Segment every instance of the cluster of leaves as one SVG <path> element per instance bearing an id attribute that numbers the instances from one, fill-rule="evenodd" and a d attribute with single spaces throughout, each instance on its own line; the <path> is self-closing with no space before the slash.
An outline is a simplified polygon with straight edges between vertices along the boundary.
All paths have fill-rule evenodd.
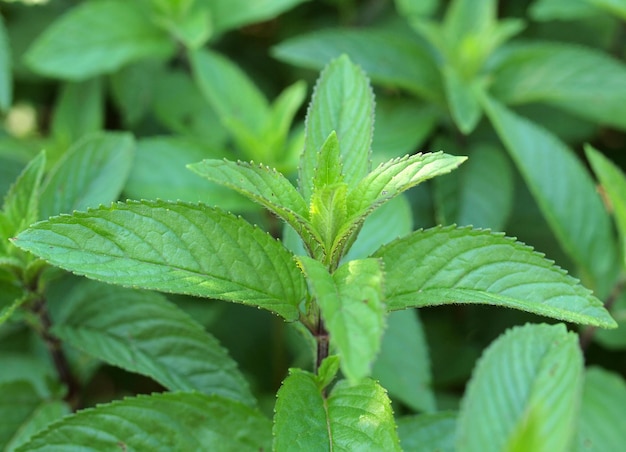
<path id="1" fill-rule="evenodd" d="M 606 54 L 626 9 L 620 2 L 539 0 L 498 13 L 496 1 L 455 0 L 451 2 L 398 0 L 372 19 L 354 1 L 321 10 L 298 0 L 141 0 L 91 0 L 75 5 L 69 1 L 39 7 L 6 3 L 5 23 L 0 22 L 0 109 L 7 112 L 0 142 L 4 202 L 0 216 L 0 364 L 0 445 L 7 450 L 65 450 L 73 446 L 96 450 L 321 450 L 618 450 L 624 442 L 620 411 L 626 400 L 626 383 L 617 371 L 582 364 L 592 340 L 599 351 L 626 349 L 626 337 L 621 330 L 626 248 L 626 174 L 604 154 L 582 141 L 605 147 L 600 130 L 619 135 L 626 126 L 626 65 Z M 239 52 L 256 81 L 222 53 L 254 41 L 255 23 L 271 30 L 293 21 L 301 27 L 271 50 L 277 59 L 321 71 L 302 127 L 297 119 L 308 90 L 283 67 L 284 82 L 273 74 L 264 75 L 256 56 Z M 49 79 L 61 79 L 51 115 L 41 115 L 35 131 L 20 132 L 13 124 L 27 101 L 50 108 L 45 96 Z M 545 42 L 552 37 L 539 25 L 566 20 L 565 33 L 582 25 L 610 30 L 590 42 Z M 368 22 L 366 27 L 304 31 L 312 16 Z M 555 258 L 583 283 L 525 244 L 492 230 L 512 231 Z M 525 323 L 533 314 L 584 326 L 579 336 L 562 324 Z M 417 153 L 421 145 L 447 152 Z M 419 314 L 414 308 L 446 306 Z M 368 75 L 377 87 L 376 104 Z M 278 93 L 272 104 L 264 92 Z"/>

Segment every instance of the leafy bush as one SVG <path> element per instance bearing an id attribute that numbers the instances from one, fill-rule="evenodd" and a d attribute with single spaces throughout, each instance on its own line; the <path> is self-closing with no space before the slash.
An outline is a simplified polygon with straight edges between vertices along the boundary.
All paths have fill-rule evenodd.
<path id="1" fill-rule="evenodd" d="M 599 0 L 512 2 L 483 1 L 305 2 L 298 0 L 140 0 L 69 0 L 34 6 L 5 1 L 0 26 L 0 108 L 5 116 L 0 145 L 2 191 L 0 277 L 0 443 L 5 450 L 328 450 L 619 450 L 626 439 L 621 414 L 626 398 L 621 359 L 626 340 L 623 330 L 626 218 L 623 130 L 626 126 L 626 75 L 619 32 L 626 5 Z M 317 76 L 306 111 L 307 88 Z"/>

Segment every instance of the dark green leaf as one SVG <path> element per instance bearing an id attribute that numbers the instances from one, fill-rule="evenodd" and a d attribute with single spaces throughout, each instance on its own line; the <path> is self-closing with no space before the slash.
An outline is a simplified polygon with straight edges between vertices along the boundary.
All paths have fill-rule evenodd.
<path id="1" fill-rule="evenodd" d="M 98 77 L 82 82 L 66 82 L 61 91 L 60 96 L 55 106 L 51 128 L 51 132 L 62 147 L 67 147 L 88 133 L 101 130 L 104 122 L 104 103 L 102 82 Z"/>
<path id="2" fill-rule="evenodd" d="M 610 328 L 615 327 L 615 322 L 604 308 L 601 302 L 564 271 L 527 246 L 503 235 L 485 230 L 474 230 L 470 228 L 437 227 L 426 230 L 421 230 L 383 246 L 373 255 L 384 260 L 386 301 L 390 310 L 455 303 L 474 303 L 495 305 L 518 309 L 567 321 Z"/>
<path id="3" fill-rule="evenodd" d="M 12 72 L 11 55 L 8 38 L 3 18 L 0 16 L 0 111 L 4 111 L 8 110 L 12 103 L 13 76 Z"/>
<path id="4" fill-rule="evenodd" d="M 398 433 L 402 447 L 405 452 L 455 452 L 454 444 L 455 440 L 457 413 L 453 412 L 440 412 L 436 413 L 413 416 L 402 417 L 398 419 Z"/>
<path id="5" fill-rule="evenodd" d="M 37 224 L 14 240 L 16 245 L 34 253 L 57 266 L 91 278 L 120 285 L 234 301 L 267 309 L 289 320 L 296 320 L 299 315 L 298 307 L 304 296 L 304 280 L 291 255 L 280 243 L 263 231 L 251 225 L 242 219 L 202 205 L 147 201 L 114 204 L 108 207 L 56 217 Z"/>

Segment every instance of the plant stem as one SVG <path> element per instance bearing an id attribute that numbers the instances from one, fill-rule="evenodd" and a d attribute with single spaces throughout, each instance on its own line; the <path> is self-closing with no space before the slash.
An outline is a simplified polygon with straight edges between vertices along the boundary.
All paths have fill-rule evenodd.
<path id="1" fill-rule="evenodd" d="M 315 333 L 315 337 L 317 344 L 317 350 L 315 370 L 317 371 L 321 365 L 322 361 L 328 356 L 329 352 L 329 338 L 328 333 L 325 328 L 324 324 L 321 317 L 318 322 L 317 329 Z"/>
<path id="2" fill-rule="evenodd" d="M 615 303 L 623 291 L 626 287 L 626 279 L 621 279 L 623 280 L 618 281 L 604 303 L 605 308 L 610 311 L 612 307 Z M 583 351 L 587 349 L 592 341 L 597 327 L 592 326 L 588 326 L 581 332 L 579 340 L 580 346 Z"/>
<path id="3" fill-rule="evenodd" d="M 52 323 L 48 312 L 45 298 L 38 294 L 32 306 L 32 312 L 38 317 L 40 327 L 39 332 L 47 347 L 52 359 L 60 381 L 66 386 L 67 390 L 64 400 L 74 412 L 79 406 L 79 384 L 71 370 L 71 368 L 62 347 L 61 341 L 51 333 Z"/>

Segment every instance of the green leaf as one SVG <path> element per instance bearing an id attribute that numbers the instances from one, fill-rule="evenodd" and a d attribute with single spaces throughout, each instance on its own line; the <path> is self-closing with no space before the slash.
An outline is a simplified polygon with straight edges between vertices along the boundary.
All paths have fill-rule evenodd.
<path id="1" fill-rule="evenodd" d="M 598 14 L 597 8 L 592 5 L 590 0 L 535 0 L 529 9 L 529 14 L 532 19 L 538 21 L 567 20 L 571 20 L 584 19 Z"/>
<path id="2" fill-rule="evenodd" d="M 336 355 L 331 355 L 324 358 L 317 371 L 316 379 L 318 386 L 319 390 L 322 390 L 328 386 L 335 378 L 339 370 L 340 364 L 340 358 Z"/>
<path id="3" fill-rule="evenodd" d="M 626 20 L 626 2 L 623 0 L 587 0 L 587 1 L 600 9 L 604 10 L 618 17 L 622 20 Z"/>
<path id="4" fill-rule="evenodd" d="M 395 0 L 395 5 L 399 14 L 405 17 L 410 21 L 419 19 L 423 16 L 429 16 L 436 12 L 439 5 L 439 0 L 424 0 L 417 2 L 410 0 Z"/>
<path id="5" fill-rule="evenodd" d="M 133 126 L 140 122 L 154 105 L 154 100 L 157 94 L 156 89 L 159 82 L 163 82 L 167 74 L 163 62 L 151 60 L 144 60 L 127 65 L 110 76 L 110 93 L 123 118 L 123 121 L 126 126 Z"/>
<path id="6" fill-rule="evenodd" d="M 622 255 L 626 260 L 626 174 L 618 167 L 598 151 L 588 144 L 585 148 L 586 155 L 591 165 L 601 184 L 603 191 L 607 195 L 614 214 L 623 249 Z"/>
<path id="7" fill-rule="evenodd" d="M 228 30 L 250 24 L 269 20 L 299 4 L 309 0 L 200 0 L 204 3 L 210 5 L 215 32 L 224 32 Z"/>
<path id="8" fill-rule="evenodd" d="M 373 81 L 388 87 L 402 88 L 430 100 L 443 104 L 444 94 L 438 68 L 431 54 L 410 30 L 330 29 L 302 35 L 286 40 L 273 48 L 272 52 L 275 57 L 289 63 L 314 69 L 321 69 L 331 60 L 345 54 L 363 69 Z"/>
<path id="9" fill-rule="evenodd" d="M 307 114 L 306 123 L 305 145 L 302 155 L 299 176 L 300 190 L 306 201 L 310 200 L 314 189 L 314 179 L 319 163 L 319 153 L 332 131 L 336 132 L 339 141 L 345 181 L 350 187 L 354 186 L 368 173 L 370 166 L 371 145 L 373 132 L 374 96 L 365 73 L 351 62 L 345 55 L 329 63 L 319 77 Z"/>
<path id="10" fill-rule="evenodd" d="M 290 369 L 290 373 L 278 392 L 275 410 L 273 434 L 274 438 L 273 450 L 278 452 L 296 450 L 363 450 L 400 451 L 390 402 L 383 388 L 369 378 L 351 386 L 346 380 L 338 382 L 327 397 L 318 384 L 314 375 L 298 369 Z"/>
<path id="11" fill-rule="evenodd" d="M 592 121 L 626 129 L 626 65 L 601 52 L 573 45 L 541 42 L 514 45 L 504 50 L 494 71 L 494 83 L 491 88 L 493 95 L 505 103 L 517 105 L 534 102 L 541 102 L 556 106 Z"/>
<path id="12" fill-rule="evenodd" d="M 11 187 L 5 198 L 2 210 L 0 213 L 0 237 L 3 247 L 8 251 L 10 246 L 7 240 L 39 219 L 40 191 L 40 186 L 46 162 L 45 152 L 41 152 L 33 159 L 28 164 Z"/>
<path id="13" fill-rule="evenodd" d="M 63 402 L 52 400 L 43 400 L 34 387 L 28 381 L 12 381 L 0 383 L 0 417 L 3 421 L 0 425 L 0 449 L 10 451 L 28 440 L 32 435 L 69 412 L 69 408 Z"/>
<path id="14" fill-rule="evenodd" d="M 540 451 L 550 452 L 570 450 L 570 444 L 577 430 L 578 411 L 583 379 L 583 360 L 577 337 L 574 333 L 568 332 L 564 325 L 528 325 L 511 329 L 497 339 L 484 353 L 475 369 L 462 402 L 458 420 L 456 445 L 459 452 L 470 451 Z"/>
<path id="15" fill-rule="evenodd" d="M 105 362 L 152 378 L 170 390 L 191 391 L 195 390 L 207 394 L 215 394 L 250 405 L 255 403 L 247 384 L 238 370 L 236 364 L 215 338 L 208 334 L 203 327 L 158 293 L 131 290 L 85 280 L 77 285 L 62 301 L 59 314 L 54 319 L 53 333 L 65 343 Z"/>
<path id="16" fill-rule="evenodd" d="M 159 5 L 149 1 L 149 5 L 156 11 L 155 23 L 170 33 L 174 39 L 181 42 L 186 47 L 192 49 L 197 49 L 206 43 L 211 36 L 213 30 L 213 26 L 211 18 L 210 6 L 207 2 L 195 1 L 186 1 L 184 2 L 176 1 L 173 3 Z"/>
<path id="17" fill-rule="evenodd" d="M 381 351 L 375 362 L 373 369 L 373 377 L 378 380 L 389 392 L 391 396 L 399 400 L 414 410 L 419 411 L 434 412 L 436 408 L 430 368 L 430 359 L 425 336 L 417 310 L 404 310 L 393 312 L 389 315 L 387 321 L 388 325 L 382 340 Z"/>
<path id="18" fill-rule="evenodd" d="M 482 112 L 480 104 L 474 93 L 474 87 L 477 83 L 473 80 L 465 80 L 452 65 L 447 65 L 442 68 L 443 78 L 449 107 L 453 119 L 458 128 L 463 134 L 467 135 L 473 131 L 481 118 Z"/>
<path id="19" fill-rule="evenodd" d="M 385 294 L 389 310 L 457 303 L 479 303 L 513 308 L 566 321 L 614 329 L 615 323 L 600 301 L 565 272 L 531 248 L 499 233 L 468 228 L 436 227 L 431 229 L 417 231 L 406 237 L 394 241 L 380 248 L 372 257 L 383 258 L 385 271 Z"/>
<path id="20" fill-rule="evenodd" d="M 77 448 L 87 451 L 119 450 L 182 451 L 205 450 L 248 451 L 271 450 L 271 422 L 257 411 L 237 402 L 217 396 L 209 396 L 197 393 L 164 393 L 147 396 L 143 395 L 84 410 L 65 418 L 38 435 L 18 450 L 22 452 L 43 450 L 53 452 Z"/>
<path id="21" fill-rule="evenodd" d="M 83 80 L 98 74 L 113 72 L 129 62 L 149 57 L 158 57 L 169 56 L 174 50 L 173 42 L 153 24 L 138 4 L 119 0 L 101 0 L 85 2 L 71 9 L 42 33 L 29 49 L 26 55 L 26 61 L 31 68 L 40 74 L 72 80 Z"/>
<path id="22" fill-rule="evenodd" d="M 576 451 L 601 451 L 620 450 L 626 439 L 626 426 L 623 414 L 623 408 L 626 403 L 626 384 L 621 376 L 598 367 L 591 367 L 586 370 L 578 429 L 578 438 Z"/>
<path id="23" fill-rule="evenodd" d="M 13 89 L 11 54 L 9 45 L 9 41 L 6 28 L 2 17 L 0 17 L 0 111 L 4 111 L 8 110 L 12 103 Z"/>
<path id="24" fill-rule="evenodd" d="M 534 123 L 518 116 L 497 102 L 484 97 L 483 102 L 484 108 L 492 123 L 522 175 L 548 223 L 558 239 L 561 246 L 583 271 L 583 275 L 591 278 L 590 282 L 584 281 L 589 285 L 602 297 L 606 295 L 612 286 L 619 266 L 616 241 L 612 232 L 610 220 L 589 174 L 571 150 L 566 147 L 558 138 Z M 555 167 L 563 177 L 555 177 Z"/>
<path id="25" fill-rule="evenodd" d="M 324 322 L 330 336 L 331 346 L 335 346 L 341 359 L 341 370 L 352 383 L 370 374 L 373 362 L 379 351 L 385 326 L 386 310 L 382 298 L 382 290 L 383 274 L 380 261 L 376 259 L 365 259 L 350 261 L 339 267 L 331 276 L 325 266 L 318 261 L 301 255 L 298 259 L 307 278 L 309 286 L 319 305 Z"/>
<path id="26" fill-rule="evenodd" d="M 347 185 L 344 183 L 339 183 L 316 189 L 311 199 L 310 213 L 311 225 L 318 233 L 320 237 L 322 245 L 322 256 L 313 255 L 322 260 L 334 270 L 342 255 L 345 242 L 351 231 L 344 233 L 340 230 L 347 224 Z"/>
<path id="27" fill-rule="evenodd" d="M 304 280 L 291 255 L 282 245 L 268 234 L 240 218 L 203 205 L 157 201 L 131 201 L 83 212 L 58 216 L 34 226 L 12 241 L 18 246 L 34 253 L 56 266 L 97 280 L 126 286 L 233 301 L 263 308 L 279 314 L 289 321 L 299 317 L 298 305 L 304 297 Z"/>
<path id="28" fill-rule="evenodd" d="M 90 135 L 77 142 L 52 169 L 42 188 L 41 203 L 42 217 L 44 218 L 61 213 L 69 213 L 75 210 L 82 210 L 117 200 L 125 183 L 133 163 L 134 151 L 134 141 L 132 135 L 125 133 L 106 132 Z"/>
<path id="29" fill-rule="evenodd" d="M 335 131 L 332 131 L 324 143 L 319 150 L 318 161 L 313 180 L 313 186 L 314 194 L 317 189 L 322 189 L 326 186 L 336 184 L 340 184 L 344 182 L 344 176 L 342 170 L 342 166 L 340 146 Z"/>
<path id="30" fill-rule="evenodd" d="M 99 77 L 81 82 L 68 82 L 64 84 L 54 110 L 51 131 L 62 147 L 68 147 L 87 133 L 98 131 L 102 129 L 104 121 L 104 100 L 102 83 Z"/>
<path id="31" fill-rule="evenodd" d="M 401 417 L 397 420 L 398 430 L 401 446 L 405 452 L 455 452 L 454 444 L 457 419 L 457 413 L 453 412 L 439 412 L 437 413 Z"/>

